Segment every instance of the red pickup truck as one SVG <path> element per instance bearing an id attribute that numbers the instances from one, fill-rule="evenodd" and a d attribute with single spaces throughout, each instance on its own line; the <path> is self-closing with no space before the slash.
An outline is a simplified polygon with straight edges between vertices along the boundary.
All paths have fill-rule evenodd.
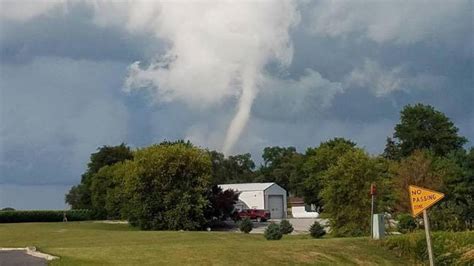
<path id="1" fill-rule="evenodd" d="M 234 212 L 233 217 L 234 221 L 240 220 L 247 217 L 248 218 L 253 220 L 257 220 L 257 222 L 265 221 L 269 219 L 270 219 L 270 212 L 266 210 L 256 209 L 247 209 L 243 210 Z"/>

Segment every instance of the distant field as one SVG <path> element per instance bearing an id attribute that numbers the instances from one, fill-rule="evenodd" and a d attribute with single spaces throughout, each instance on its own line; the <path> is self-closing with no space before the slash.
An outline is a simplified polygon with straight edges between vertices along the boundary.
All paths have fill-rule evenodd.
<path id="1" fill-rule="evenodd" d="M 285 236 L 281 241 L 266 241 L 262 235 L 253 234 L 245 235 L 240 233 L 220 232 L 186 232 L 164 231 L 141 231 L 135 230 L 124 224 L 107 224 L 87 222 L 71 222 L 67 223 L 44 223 L 0 224 L 0 247 L 16 247 L 35 246 L 41 251 L 61 257 L 61 259 L 52 263 L 54 265 L 114 265 L 121 264 L 174 265 L 178 264 L 209 265 L 264 265 L 287 264 L 350 265 L 399 265 L 406 264 L 405 260 L 398 257 L 365 238 L 348 238 L 314 239 L 304 236 Z"/>

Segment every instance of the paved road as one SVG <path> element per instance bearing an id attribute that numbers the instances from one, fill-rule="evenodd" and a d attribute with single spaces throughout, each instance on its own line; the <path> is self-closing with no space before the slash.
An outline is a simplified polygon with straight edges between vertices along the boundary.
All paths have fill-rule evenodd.
<path id="1" fill-rule="evenodd" d="M 0 266 L 46 266 L 47 264 L 46 260 L 28 255 L 25 251 L 16 250 L 14 251 L 0 251 Z"/>

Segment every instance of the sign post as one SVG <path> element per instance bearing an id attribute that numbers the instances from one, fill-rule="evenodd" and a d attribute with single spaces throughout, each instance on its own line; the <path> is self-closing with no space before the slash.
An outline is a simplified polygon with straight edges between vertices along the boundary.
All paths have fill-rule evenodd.
<path id="1" fill-rule="evenodd" d="M 372 183 L 370 188 L 371 200 L 371 213 L 370 220 L 371 218 L 370 228 L 371 238 L 373 238 L 374 232 L 374 221 L 373 223 L 374 217 L 374 211 L 375 213 L 374 207 L 375 207 L 374 203 L 376 191 L 376 187 L 374 183 Z"/>
<path id="2" fill-rule="evenodd" d="M 425 230 L 427 245 L 427 246 L 429 257 L 430 266 L 433 266 L 434 264 L 433 252 L 432 249 L 430 231 L 429 226 L 429 222 L 427 213 L 426 209 L 424 210 L 423 211 L 423 215 Z"/>
<path id="3" fill-rule="evenodd" d="M 410 185 L 409 190 L 410 200 L 413 218 L 423 212 L 423 215 L 425 231 L 429 258 L 430 266 L 434 266 L 434 260 L 431 242 L 429 223 L 427 209 L 432 206 L 443 198 L 444 194 L 439 192 L 415 186 Z"/>

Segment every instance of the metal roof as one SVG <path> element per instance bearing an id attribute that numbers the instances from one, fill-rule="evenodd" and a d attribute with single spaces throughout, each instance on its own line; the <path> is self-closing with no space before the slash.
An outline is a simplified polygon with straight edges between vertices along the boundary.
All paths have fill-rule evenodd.
<path id="1" fill-rule="evenodd" d="M 250 183 L 230 184 L 221 184 L 217 186 L 221 187 L 224 190 L 230 189 L 240 191 L 240 192 L 247 191 L 263 191 L 276 183 L 272 182 L 270 183 Z"/>

